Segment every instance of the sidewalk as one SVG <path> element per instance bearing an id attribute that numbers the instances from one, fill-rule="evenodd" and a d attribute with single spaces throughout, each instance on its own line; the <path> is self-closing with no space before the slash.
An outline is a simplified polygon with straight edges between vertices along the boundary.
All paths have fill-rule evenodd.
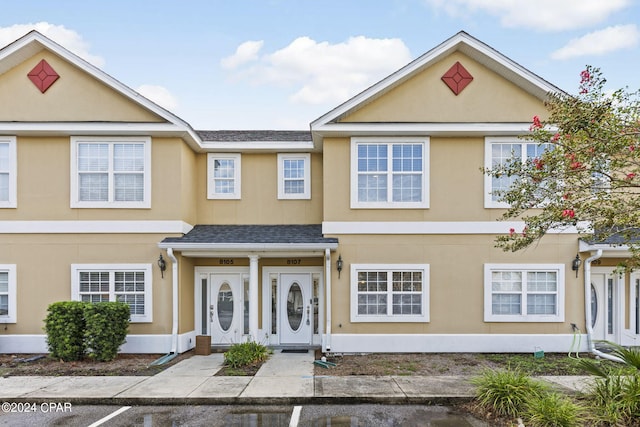
<path id="1" fill-rule="evenodd" d="M 207 356 L 193 356 L 153 376 L 124 376 L 120 377 L 98 376 L 53 377 L 33 376 L 21 376 L 0 378 L 0 399 L 4 401 L 21 402 L 67 402 L 78 404 L 151 405 L 166 404 L 261 404 L 348 403 L 439 404 L 448 405 L 460 400 L 470 400 L 473 396 L 473 388 L 469 377 L 459 376 L 331 376 L 331 369 L 326 369 L 326 375 L 314 375 L 314 351 L 305 354 L 286 353 L 276 350 L 262 366 L 254 377 L 235 377 L 215 376 L 223 362 L 223 355 L 218 353 Z M 582 392 L 589 377 L 556 376 L 540 378 L 568 393 Z"/>

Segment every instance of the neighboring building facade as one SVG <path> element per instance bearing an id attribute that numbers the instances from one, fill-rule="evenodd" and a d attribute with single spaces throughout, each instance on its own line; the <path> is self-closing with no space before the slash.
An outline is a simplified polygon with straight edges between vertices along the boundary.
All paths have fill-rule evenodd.
<path id="1" fill-rule="evenodd" d="M 640 273 L 614 275 L 616 261 L 628 255 L 622 247 L 584 244 L 573 230 L 546 235 L 538 245 L 520 253 L 506 253 L 494 247 L 495 236 L 524 227 L 520 222 L 497 222 L 504 209 L 489 193 L 509 182 L 485 178 L 480 169 L 512 155 L 533 156 L 537 147 L 518 137 L 527 134 L 533 115 L 545 116 L 544 99 L 557 88 L 467 34 L 457 34 L 397 72 L 311 123 L 311 131 L 196 131 L 185 122 L 34 31 L 0 51 L 0 239 L 0 352 L 46 352 L 43 324 L 48 304 L 63 300 L 122 300 L 131 305 L 131 328 L 122 352 L 175 353 L 194 348 L 197 336 L 210 336 L 215 347 L 250 340 L 281 347 L 319 347 L 326 352 L 501 352 L 566 351 L 578 345 L 582 351 L 601 338 L 627 345 L 640 341 Z M 583 263 L 577 272 L 571 266 L 578 252 Z M 163 271 L 157 261 L 160 255 L 167 268 Z"/>

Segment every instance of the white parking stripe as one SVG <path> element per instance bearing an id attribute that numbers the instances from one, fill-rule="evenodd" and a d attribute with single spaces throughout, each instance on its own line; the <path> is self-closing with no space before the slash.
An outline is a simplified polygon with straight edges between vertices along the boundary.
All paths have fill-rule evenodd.
<path id="1" fill-rule="evenodd" d="M 131 408 L 130 406 L 124 406 L 107 416 L 99 420 L 88 426 L 89 427 L 96 427 L 101 425 L 107 421 L 113 418 Z"/>
<path id="2" fill-rule="evenodd" d="M 297 427 L 299 422 L 302 406 L 295 406 L 293 410 L 289 427 Z"/>

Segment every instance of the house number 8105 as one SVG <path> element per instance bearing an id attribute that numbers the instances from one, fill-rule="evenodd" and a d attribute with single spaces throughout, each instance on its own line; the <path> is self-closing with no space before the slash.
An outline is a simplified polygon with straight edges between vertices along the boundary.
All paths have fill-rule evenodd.
<path id="1" fill-rule="evenodd" d="M 219 264 L 222 265 L 232 265 L 234 264 L 234 260 L 232 259 L 219 259 Z"/>

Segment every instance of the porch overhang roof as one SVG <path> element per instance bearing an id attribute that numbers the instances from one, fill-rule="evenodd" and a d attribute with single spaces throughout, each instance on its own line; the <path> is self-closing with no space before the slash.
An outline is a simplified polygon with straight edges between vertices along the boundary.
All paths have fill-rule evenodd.
<path id="1" fill-rule="evenodd" d="M 212 257 L 250 255 L 255 255 L 275 257 L 310 256 L 322 255 L 326 249 L 336 250 L 338 246 L 338 239 L 324 237 L 322 233 L 322 227 L 319 223 L 309 225 L 196 225 L 192 230 L 180 237 L 168 237 L 158 244 L 161 249 L 170 249 L 181 252 L 183 256 L 194 257 Z"/>

